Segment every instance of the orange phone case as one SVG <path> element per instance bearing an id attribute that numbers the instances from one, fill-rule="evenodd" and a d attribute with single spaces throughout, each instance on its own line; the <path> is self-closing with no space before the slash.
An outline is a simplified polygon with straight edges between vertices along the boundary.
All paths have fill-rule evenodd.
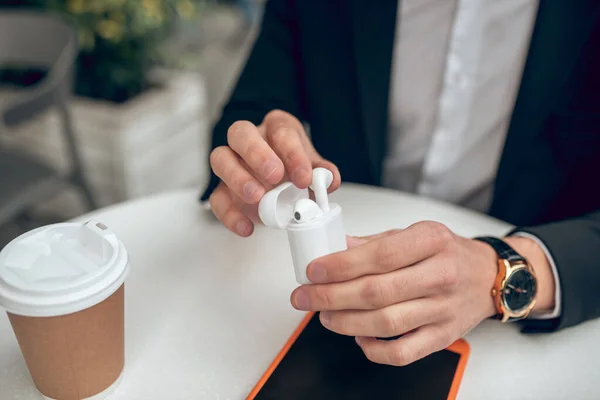
<path id="1" fill-rule="evenodd" d="M 261 378 L 247 397 L 246 400 L 254 400 L 287 353 L 315 314 L 314 312 L 309 312 L 303 319 L 280 351 L 270 365 Z M 452 344 L 446 349 L 460 355 L 460 357 L 447 399 L 448 400 L 455 400 L 458 392 L 459 386 L 461 382 L 470 351 L 470 347 L 468 343 L 461 338 Z"/>

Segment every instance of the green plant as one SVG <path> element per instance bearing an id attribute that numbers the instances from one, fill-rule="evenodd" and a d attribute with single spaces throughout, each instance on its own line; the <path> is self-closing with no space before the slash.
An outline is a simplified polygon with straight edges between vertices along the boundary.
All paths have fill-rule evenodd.
<path id="1" fill-rule="evenodd" d="M 196 7 L 192 0 L 46 0 L 47 11 L 58 13 L 70 21 L 78 33 L 80 48 L 75 85 L 76 95 L 116 102 L 124 102 L 152 87 L 156 84 L 151 78 L 149 73 L 152 68 L 163 63 L 162 45 L 174 31 L 180 18 L 188 18 L 193 15 Z"/>
<path id="2" fill-rule="evenodd" d="M 77 61 L 74 89 L 76 95 L 119 103 L 124 102 L 161 83 L 152 80 L 150 73 L 153 67 L 164 65 L 166 61 L 163 46 L 166 41 L 174 32 L 180 20 L 192 17 L 200 0 L 0 0 L 0 8 L 22 8 L 39 10 L 55 14 L 68 21 L 77 31 L 80 50 Z M 5 67 L 0 72 L 0 81 L 21 85 L 33 84 L 44 75 L 44 71 L 19 69 L 14 66 Z"/>

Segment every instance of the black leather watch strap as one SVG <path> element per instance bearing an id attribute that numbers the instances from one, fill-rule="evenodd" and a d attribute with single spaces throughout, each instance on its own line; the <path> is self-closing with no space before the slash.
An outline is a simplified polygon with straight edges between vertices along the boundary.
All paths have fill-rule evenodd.
<path id="1" fill-rule="evenodd" d="M 472 239 L 486 243 L 492 247 L 495 251 L 500 259 L 504 259 L 512 262 L 525 261 L 525 259 L 510 246 L 507 243 L 500 239 L 495 237 L 476 237 Z M 512 317 L 507 320 L 507 322 L 513 322 L 519 320 L 518 318 L 512 318 Z M 498 315 L 494 318 L 499 319 L 502 317 Z"/>
<path id="2" fill-rule="evenodd" d="M 494 237 L 477 237 L 473 239 L 476 240 L 481 241 L 488 244 L 495 250 L 497 254 L 500 259 L 505 259 L 511 262 L 514 261 L 525 261 L 525 259 L 510 246 L 502 240 Z"/>

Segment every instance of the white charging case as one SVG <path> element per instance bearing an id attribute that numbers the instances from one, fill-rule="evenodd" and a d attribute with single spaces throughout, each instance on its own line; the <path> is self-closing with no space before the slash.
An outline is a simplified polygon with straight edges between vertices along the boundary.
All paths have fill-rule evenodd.
<path id="1" fill-rule="evenodd" d="M 330 203 L 329 210 L 316 218 L 302 223 L 296 222 L 293 217 L 295 202 L 302 198 L 309 198 L 308 189 L 299 189 L 290 182 L 286 182 L 271 190 L 264 195 L 259 204 L 259 216 L 265 226 L 279 229 L 286 230 L 296 278 L 298 284 L 311 284 L 306 274 L 307 265 L 315 259 L 335 252 L 346 250 L 347 246 L 341 208 L 338 204 Z"/>

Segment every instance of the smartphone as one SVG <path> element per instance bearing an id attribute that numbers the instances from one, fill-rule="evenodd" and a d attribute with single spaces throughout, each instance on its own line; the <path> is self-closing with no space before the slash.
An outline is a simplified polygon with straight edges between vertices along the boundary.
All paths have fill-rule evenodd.
<path id="1" fill-rule="evenodd" d="M 339 399 L 350 400 L 374 399 L 431 400 L 455 400 L 469 353 L 469 347 L 466 341 L 459 340 L 446 349 L 426 357 L 407 366 L 397 367 L 374 363 L 367 359 L 354 338 L 333 333 L 322 326 L 317 313 L 308 313 L 301 323 L 248 396 L 246 400 L 325 400 Z"/>

